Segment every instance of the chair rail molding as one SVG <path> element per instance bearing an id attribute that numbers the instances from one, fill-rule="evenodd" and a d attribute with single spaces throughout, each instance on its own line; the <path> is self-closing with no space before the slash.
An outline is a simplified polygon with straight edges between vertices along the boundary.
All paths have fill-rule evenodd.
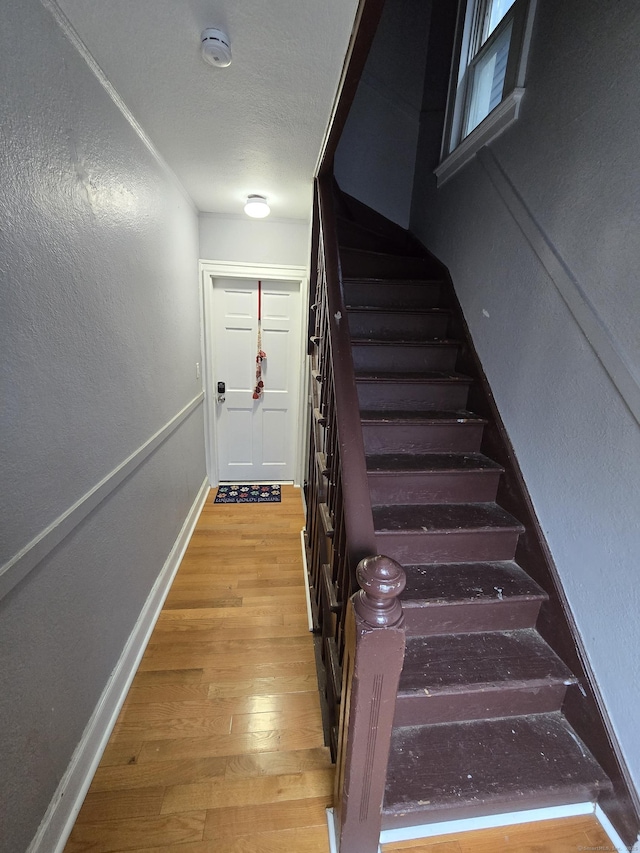
<path id="1" fill-rule="evenodd" d="M 0 600 L 6 595 L 31 571 L 110 494 L 134 471 L 143 464 L 153 451 L 171 436 L 189 416 L 204 401 L 204 391 L 200 393 L 178 412 L 174 417 L 64 512 L 37 535 L 0 568 Z"/>
<path id="2" fill-rule="evenodd" d="M 634 418 L 640 425 L 640 385 L 618 344 L 561 255 L 538 223 L 522 197 L 490 149 L 486 146 L 478 152 L 478 159 L 498 194 L 547 273 Z"/>

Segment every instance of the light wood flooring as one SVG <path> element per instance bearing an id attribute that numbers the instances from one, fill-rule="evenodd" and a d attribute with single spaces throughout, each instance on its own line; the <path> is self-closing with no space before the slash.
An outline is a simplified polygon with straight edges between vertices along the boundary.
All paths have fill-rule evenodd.
<path id="1" fill-rule="evenodd" d="M 114 853 L 119 850 L 158 853 L 329 853 L 325 808 L 331 804 L 333 769 L 323 738 L 317 691 L 312 638 L 308 631 L 299 533 L 304 523 L 299 489 L 284 486 L 281 504 L 213 505 L 213 492 L 208 499 L 70 837 L 64 853 Z M 578 818 L 384 846 L 384 852 L 437 853 L 575 853 L 580 848 L 614 849 L 594 818 Z"/>

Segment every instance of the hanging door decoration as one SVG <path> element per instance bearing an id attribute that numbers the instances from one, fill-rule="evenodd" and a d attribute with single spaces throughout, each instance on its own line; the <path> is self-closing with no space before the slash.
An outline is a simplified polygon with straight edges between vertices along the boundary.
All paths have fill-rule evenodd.
<path id="1" fill-rule="evenodd" d="M 256 385 L 253 394 L 253 400 L 260 399 L 264 389 L 264 383 L 262 377 L 262 362 L 266 357 L 266 353 L 262 350 L 261 333 L 261 282 L 259 279 L 258 284 L 258 326 L 257 345 L 256 368 Z"/>

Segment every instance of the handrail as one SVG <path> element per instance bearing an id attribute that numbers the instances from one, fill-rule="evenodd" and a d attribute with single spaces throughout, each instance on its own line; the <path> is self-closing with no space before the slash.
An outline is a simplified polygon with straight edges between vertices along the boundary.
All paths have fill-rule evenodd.
<path id="1" fill-rule="evenodd" d="M 332 183 L 328 177 L 320 177 L 318 181 L 321 249 L 323 253 L 330 329 L 331 351 L 342 483 L 346 534 L 350 559 L 354 567 L 364 557 L 377 553 L 369 490 L 366 472 L 366 463 L 347 316 L 342 287 Z"/>

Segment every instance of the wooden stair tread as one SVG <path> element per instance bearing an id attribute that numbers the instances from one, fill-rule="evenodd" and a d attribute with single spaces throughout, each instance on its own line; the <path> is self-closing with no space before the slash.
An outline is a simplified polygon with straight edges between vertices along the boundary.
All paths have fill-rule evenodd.
<path id="1" fill-rule="evenodd" d="M 423 411 L 387 410 L 365 410 L 360 411 L 361 421 L 369 423 L 419 423 L 423 424 L 438 423 L 449 423 L 454 424 L 467 423 L 486 424 L 487 420 L 467 410 L 427 410 Z"/>
<path id="2" fill-rule="evenodd" d="M 444 504 L 372 506 L 375 533 L 391 532 L 397 535 L 414 534 L 421 531 L 426 534 L 450 532 L 466 532 L 507 530 L 522 533 L 525 529 L 516 519 L 495 503 L 466 503 L 460 504 L 451 503 Z"/>
<path id="3" fill-rule="evenodd" d="M 430 692 L 467 690 L 471 684 L 477 688 L 516 682 L 560 682 L 567 685 L 576 682 L 571 672 L 533 628 L 513 631 L 482 632 L 407 638 L 404 667 L 400 677 L 399 694 Z"/>
<path id="4" fill-rule="evenodd" d="M 419 256 L 418 247 L 411 253 L 406 239 L 402 240 L 384 235 L 380 232 L 339 214 L 336 214 L 336 226 L 340 243 L 344 247 L 366 251 L 378 251 L 382 249 L 391 253 L 407 253 L 410 257 Z"/>
<path id="5" fill-rule="evenodd" d="M 355 247 L 346 246 L 341 248 L 340 252 L 343 269 L 347 268 L 345 275 L 348 279 L 358 276 L 349 270 L 352 263 L 359 271 L 370 264 L 377 272 L 364 274 L 384 278 L 403 278 L 405 273 L 410 278 L 430 278 L 441 273 L 440 265 L 427 257 L 413 254 L 402 255 L 394 253 L 374 251 L 368 248 L 362 249 Z M 379 274 L 382 269 L 393 269 L 398 269 L 397 273 L 389 271 L 389 276 Z"/>
<path id="6" fill-rule="evenodd" d="M 480 453 L 455 453 L 407 453 L 371 455 L 366 458 L 367 469 L 369 473 L 396 473 L 408 472 L 413 473 L 450 472 L 472 472 L 483 470 L 503 471 L 502 466 Z"/>
<path id="7" fill-rule="evenodd" d="M 443 278 L 379 278 L 372 276 L 358 276 L 350 275 L 343 277 L 343 285 L 354 284 L 373 284 L 392 287 L 417 286 L 423 286 L 428 287 L 436 284 L 440 285 L 444 284 Z"/>
<path id="8" fill-rule="evenodd" d="M 450 811 L 460 817 L 594 800 L 604 790 L 609 790 L 611 785 L 605 774 L 559 712 L 553 713 L 398 728 L 393 731 L 383 812 L 383 828 L 432 822 L 443 818 Z"/>
<path id="9" fill-rule="evenodd" d="M 453 339 L 408 340 L 364 338 L 352 338 L 351 342 L 353 347 L 373 346 L 390 348 L 403 347 L 411 348 L 450 347 L 456 347 L 460 346 L 460 341 Z"/>
<path id="10" fill-rule="evenodd" d="M 403 280 L 395 278 L 352 278 L 343 277 L 343 288 L 345 304 L 351 307 L 362 306 L 404 309 L 414 308 L 419 309 L 439 306 L 444 283 L 441 279 L 419 279 Z"/>
<path id="11" fill-rule="evenodd" d="M 377 259 L 388 258 L 395 261 L 402 260 L 417 260 L 421 261 L 425 264 L 433 264 L 428 258 L 423 255 L 418 256 L 410 255 L 399 255 L 395 253 L 381 252 L 368 249 L 363 249 L 348 247 L 344 247 L 347 252 L 354 255 Z"/>
<path id="12" fill-rule="evenodd" d="M 419 374 L 411 374 L 406 372 L 382 371 L 378 370 L 374 372 L 368 371 L 356 371 L 355 376 L 357 382 L 374 382 L 385 383 L 389 382 L 394 384 L 413 383 L 419 382 L 426 383 L 460 383 L 469 385 L 473 381 L 470 377 L 454 372 L 443 372 L 439 371 L 423 372 Z"/>
<path id="13" fill-rule="evenodd" d="M 341 249 L 352 249 L 367 252 L 386 252 L 390 254 L 398 254 L 410 257 L 423 257 L 424 251 L 420 243 L 407 232 L 398 225 L 396 233 L 389 233 L 389 229 L 378 224 L 366 223 L 353 216 L 351 211 L 341 212 L 337 210 L 336 215 L 336 226 Z"/>
<path id="14" fill-rule="evenodd" d="M 452 314 L 449 309 L 436 307 L 422 308 L 407 307 L 364 305 L 355 305 L 345 304 L 349 313 L 354 313 L 394 315 L 429 315 L 446 316 Z"/>
<path id="15" fill-rule="evenodd" d="M 401 597 L 403 609 L 442 604 L 481 602 L 497 600 L 529 599 L 546 600 L 549 596 L 514 561 L 495 562 L 457 563 L 405 566 L 407 582 Z"/>

